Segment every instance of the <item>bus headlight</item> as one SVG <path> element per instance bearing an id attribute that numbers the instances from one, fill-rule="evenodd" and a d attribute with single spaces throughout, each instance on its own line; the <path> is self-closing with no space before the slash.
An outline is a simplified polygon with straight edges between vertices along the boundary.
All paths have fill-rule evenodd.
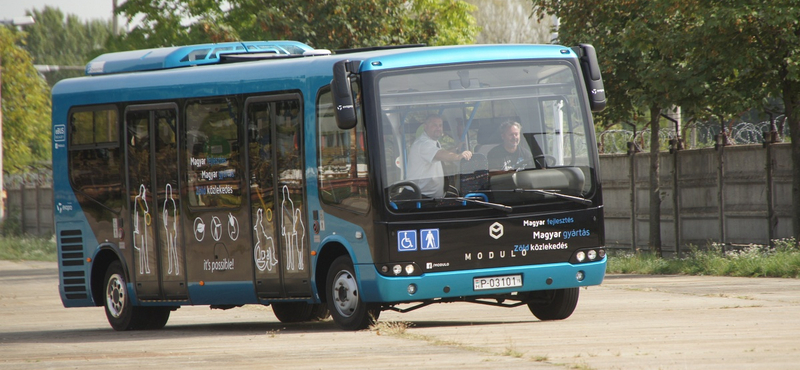
<path id="1" fill-rule="evenodd" d="M 575 255 L 578 262 L 582 262 L 584 261 L 586 257 L 586 253 L 582 251 L 580 251 L 575 254 L 577 255 Z"/>
<path id="2" fill-rule="evenodd" d="M 398 261 L 396 262 L 381 264 L 376 264 L 375 267 L 377 271 L 380 275 L 391 277 L 421 276 L 424 272 L 416 262 Z"/>
<path id="3" fill-rule="evenodd" d="M 600 261 L 606 257 L 606 250 L 602 247 L 597 247 L 595 248 L 586 248 L 575 251 L 570 259 L 570 263 L 576 264 L 583 263 Z"/>

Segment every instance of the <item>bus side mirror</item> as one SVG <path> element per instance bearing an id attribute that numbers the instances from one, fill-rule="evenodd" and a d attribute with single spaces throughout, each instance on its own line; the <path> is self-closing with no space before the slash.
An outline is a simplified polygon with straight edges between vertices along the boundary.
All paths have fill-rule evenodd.
<path id="1" fill-rule="evenodd" d="M 357 122 L 356 110 L 352 93 L 348 67 L 352 64 L 349 60 L 343 60 L 336 62 L 333 66 L 333 73 L 332 88 L 334 103 L 334 113 L 338 128 L 344 130 L 348 130 L 354 128 Z"/>
<path id="2" fill-rule="evenodd" d="M 591 44 L 580 44 L 572 49 L 578 54 L 581 68 L 588 93 L 590 107 L 593 112 L 598 112 L 603 110 L 606 105 L 606 97 L 598 60 L 595 49 Z"/>

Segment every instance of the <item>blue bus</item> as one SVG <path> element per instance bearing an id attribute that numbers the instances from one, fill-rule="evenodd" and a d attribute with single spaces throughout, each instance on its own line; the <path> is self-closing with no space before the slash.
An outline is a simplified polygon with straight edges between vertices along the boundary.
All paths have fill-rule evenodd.
<path id="1" fill-rule="evenodd" d="M 560 320 L 573 314 L 581 287 L 601 284 L 606 266 L 602 196 L 591 112 L 603 109 L 606 99 L 593 46 L 518 45 L 420 46 L 381 47 L 333 52 L 290 41 L 260 41 L 183 46 L 105 54 L 88 63 L 85 77 L 60 81 L 53 89 L 53 171 L 60 296 L 65 307 L 102 306 L 114 330 L 160 329 L 173 311 L 187 304 L 226 310 L 248 304 L 269 305 L 281 323 L 331 319 L 345 331 L 370 327 L 384 310 L 405 312 L 441 302 L 466 302 L 508 307 L 526 306 L 540 320 Z"/>

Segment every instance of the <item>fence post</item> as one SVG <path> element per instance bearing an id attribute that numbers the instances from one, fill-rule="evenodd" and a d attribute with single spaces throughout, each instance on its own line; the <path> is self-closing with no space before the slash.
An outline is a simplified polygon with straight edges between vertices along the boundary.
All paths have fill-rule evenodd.
<path id="1" fill-rule="evenodd" d="M 639 150 L 635 142 L 636 134 L 636 128 L 635 124 L 628 123 L 633 127 L 633 134 L 630 141 L 626 143 L 628 149 L 627 153 L 630 159 L 630 170 L 629 168 L 630 183 L 631 231 L 631 249 L 635 254 L 637 247 L 636 241 L 637 237 L 636 188 L 636 160 L 635 155 Z"/>
<path id="2" fill-rule="evenodd" d="M 632 252 L 635 252 L 637 247 L 637 218 L 636 195 L 636 162 L 635 153 L 630 155 L 630 194 L 631 216 L 631 246 Z"/>
<path id="3" fill-rule="evenodd" d="M 727 139 L 723 122 L 720 117 L 721 132 L 716 138 L 715 148 L 718 152 L 718 178 L 719 226 L 720 239 L 724 253 L 727 244 L 726 239 L 725 210 L 724 181 L 725 172 L 724 169 L 724 149 L 727 144 Z"/>
<path id="4" fill-rule="evenodd" d="M 774 153 L 774 149 L 772 144 L 777 142 L 777 131 L 775 128 L 773 119 L 770 132 L 764 132 L 764 140 L 763 145 L 766 149 L 766 180 L 767 192 L 766 190 L 768 233 L 768 245 L 773 247 L 773 240 L 775 239 L 776 229 L 778 221 L 775 210 L 774 197 L 774 161 L 773 157 Z M 770 113 L 771 119 L 772 121 L 772 116 Z"/>
<path id="5" fill-rule="evenodd" d="M 676 255 L 677 259 L 681 257 L 681 242 L 682 236 L 681 229 L 680 206 L 680 196 L 679 183 L 680 171 L 679 148 L 674 149 L 673 188 L 673 196 L 674 228 Z"/>
<path id="6" fill-rule="evenodd" d="M 35 181 L 35 194 L 36 204 L 35 202 L 36 208 L 35 212 L 36 220 L 36 236 L 42 236 L 41 225 L 41 207 L 40 202 L 41 204 L 40 193 L 40 182 L 38 177 Z"/>
<path id="7" fill-rule="evenodd" d="M 20 181 L 19 185 L 20 203 L 20 224 L 21 232 L 24 236 L 26 233 L 26 227 L 25 212 L 26 208 L 25 193 L 25 181 Z"/>

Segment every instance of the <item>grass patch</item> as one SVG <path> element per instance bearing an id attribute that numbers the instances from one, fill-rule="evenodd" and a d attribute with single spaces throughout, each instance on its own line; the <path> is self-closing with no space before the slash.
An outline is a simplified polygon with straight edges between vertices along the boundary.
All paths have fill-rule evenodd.
<path id="1" fill-rule="evenodd" d="M 721 246 L 713 244 L 703 249 L 692 247 L 684 257 L 671 259 L 661 258 L 650 252 L 627 253 L 623 252 L 610 253 L 607 270 L 608 273 L 634 274 L 672 274 L 726 276 L 751 277 L 771 277 L 794 278 L 800 277 L 800 249 L 794 239 L 775 240 L 775 246 L 753 245 L 740 249 L 732 250 L 724 250 Z"/>
<path id="2" fill-rule="evenodd" d="M 20 261 L 20 260 L 57 262 L 56 245 L 55 239 L 50 238 L 43 238 L 27 236 L 2 236 L 0 239 L 0 259 L 5 260 Z"/>

